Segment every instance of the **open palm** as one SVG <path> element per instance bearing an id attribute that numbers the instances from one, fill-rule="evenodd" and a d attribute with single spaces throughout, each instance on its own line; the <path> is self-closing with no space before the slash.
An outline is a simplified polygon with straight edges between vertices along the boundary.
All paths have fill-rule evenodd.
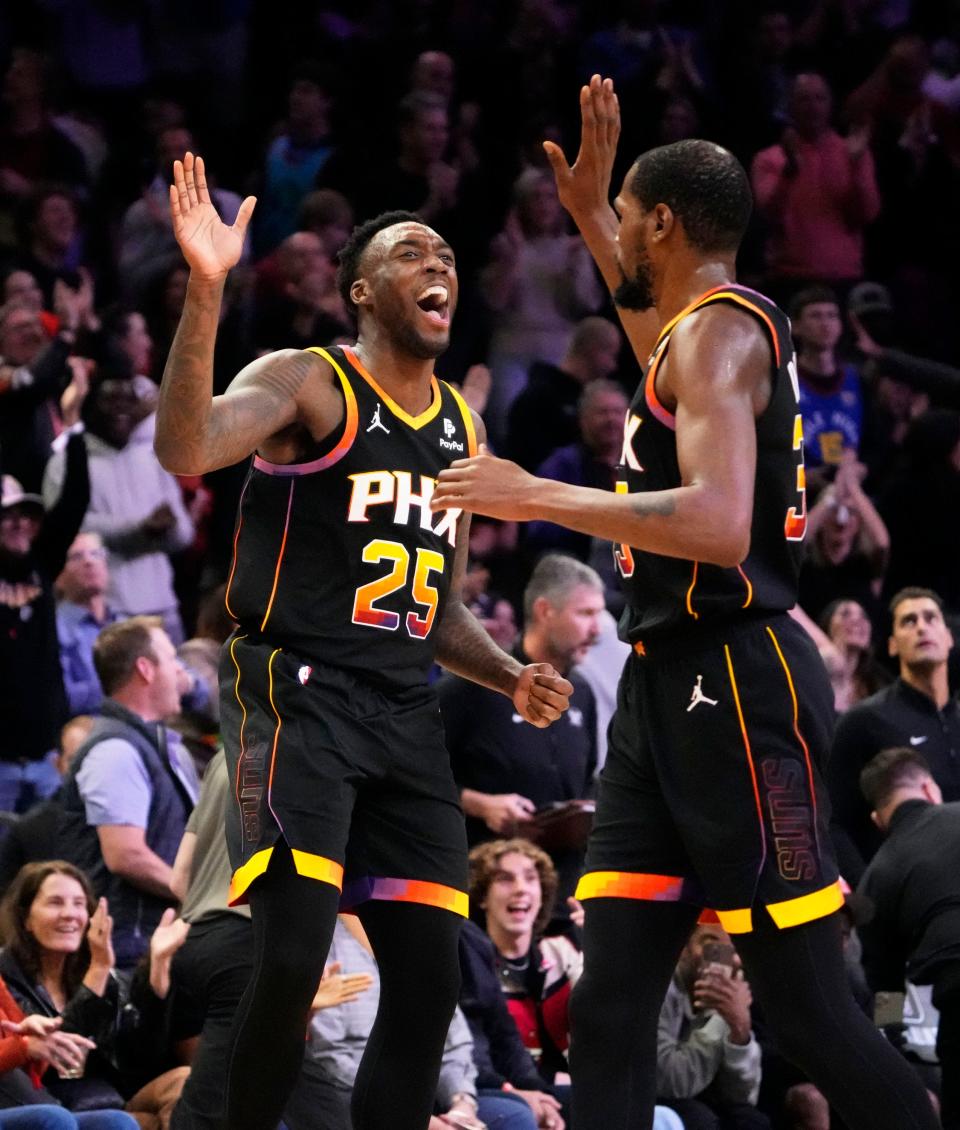
<path id="1" fill-rule="evenodd" d="M 223 223 L 211 201 L 206 181 L 203 159 L 188 152 L 182 161 L 174 161 L 174 184 L 170 186 L 170 204 L 174 234 L 192 271 L 205 276 L 214 277 L 223 275 L 238 262 L 242 251 L 246 230 L 256 202 L 254 197 L 247 197 L 241 205 L 235 223 L 230 226 Z"/>

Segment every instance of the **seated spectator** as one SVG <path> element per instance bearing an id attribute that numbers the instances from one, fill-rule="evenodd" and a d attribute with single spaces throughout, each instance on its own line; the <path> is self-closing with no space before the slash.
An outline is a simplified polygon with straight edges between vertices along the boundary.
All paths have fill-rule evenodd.
<path id="1" fill-rule="evenodd" d="M 883 750 L 868 762 L 860 776 L 860 786 L 875 825 L 886 837 L 860 880 L 858 891 L 873 902 L 874 916 L 860 928 L 864 967 L 871 990 L 903 993 L 907 977 L 912 983 L 933 985 L 933 1005 L 940 1011 L 936 1049 L 941 1068 L 940 1112 L 945 1130 L 960 1126 L 960 857 L 960 804 L 943 804 L 943 794 L 920 751 L 908 747 Z"/>
<path id="2" fill-rule="evenodd" d="M 66 1030 L 87 1037 L 93 1044 L 79 1078 L 59 1078 L 55 1070 L 47 1070 L 42 1081 L 49 1096 L 69 1109 L 123 1109 L 124 1101 L 115 1064 L 121 1012 L 121 988 L 113 967 L 112 921 L 106 899 L 96 900 L 87 877 L 73 866 L 57 860 L 27 864 L 16 878 L 0 907 L 0 926 L 4 947 L 0 955 L 0 974 L 19 1006 L 27 1013 L 61 1019 Z"/>
<path id="3" fill-rule="evenodd" d="M 92 1041 L 75 1033 L 60 1031 L 60 1019 L 37 1015 L 25 1015 L 0 978 L 0 1022 L 3 1026 L 3 1034 L 0 1038 L 0 1127 L 22 1130 L 137 1130 L 139 1124 L 128 1114 L 117 1109 L 74 1113 L 52 1102 L 52 1096 L 43 1097 L 37 1086 L 38 1077 L 50 1064 L 57 1072 L 70 1076 L 81 1070 L 87 1054 L 92 1048 Z"/>
<path id="4" fill-rule="evenodd" d="M 284 1121 L 290 1130 L 312 1130 L 321 1123 L 325 1130 L 351 1130 L 350 1104 L 357 1071 L 373 1028 L 380 997 L 380 975 L 370 944 L 358 920 L 350 915 L 338 919 L 328 957 L 332 967 L 347 969 L 363 987 L 334 1007 L 319 1010 L 311 1019 L 303 1068 L 298 1082 L 284 1112 Z M 434 1116 L 430 1118 L 427 1130 L 446 1130 L 451 1126 L 474 1130 L 481 1126 L 502 1127 L 512 1130 L 533 1130 L 537 1126 L 528 1107 L 516 1098 L 500 1093 L 478 1095 L 475 1085 L 476 1069 L 473 1063 L 471 1034 L 460 1010 L 455 1011 L 445 1042 L 438 1081 Z"/>
<path id="5" fill-rule="evenodd" d="M 590 256 L 580 236 L 569 236 L 552 175 L 543 169 L 527 169 L 514 185 L 514 206 L 491 246 L 490 259 L 481 276 L 481 293 L 496 319 L 489 355 L 493 384 L 485 422 L 495 444 L 503 441 L 511 405 L 525 386 L 528 372 L 535 360 L 559 364 L 565 355 L 577 321 L 598 309 L 603 296 Z"/>
<path id="6" fill-rule="evenodd" d="M 311 231 L 297 231 L 285 238 L 272 254 L 257 265 L 257 314 L 253 336 L 259 349 L 291 348 L 297 341 L 323 345 L 345 332 L 350 320 L 335 284 L 335 267 L 320 236 Z"/>
<path id="7" fill-rule="evenodd" d="M 50 311 L 45 309 L 43 293 L 36 279 L 28 270 L 12 269 L 6 273 L 0 298 L 0 306 L 14 300 L 22 300 L 23 304 L 40 315 L 41 323 L 45 333 L 51 338 L 55 336 L 59 323 L 57 316 Z"/>
<path id="8" fill-rule="evenodd" d="M 109 602 L 119 615 L 159 614 L 174 643 L 182 642 L 183 635 L 169 554 L 190 545 L 194 530 L 175 477 L 161 467 L 149 445 L 130 441 L 136 423 L 137 397 L 132 379 L 123 373 L 102 375 L 93 386 L 85 415 L 88 429 L 86 439 L 90 467 L 91 499 L 82 528 L 100 534 L 107 549 L 110 579 Z M 63 457 L 54 453 L 44 474 L 44 494 L 47 500 L 57 496 L 63 472 Z"/>
<path id="9" fill-rule="evenodd" d="M 890 531 L 890 557 L 884 592 L 891 594 L 907 584 L 931 588 L 938 592 L 950 613 L 960 613 L 960 524 L 951 518 L 960 511 L 960 411 L 949 409 L 932 409 L 912 422 L 905 441 L 902 461 L 889 477 L 879 493 L 877 507 Z"/>
<path id="10" fill-rule="evenodd" d="M 109 582 L 106 550 L 98 533 L 79 533 L 67 553 L 66 563 L 56 583 L 59 597 L 56 614 L 61 666 L 70 714 L 96 713 L 104 695 L 93 664 L 93 644 L 101 629 L 119 618 L 106 601 Z"/>
<path id="11" fill-rule="evenodd" d="M 0 811 L 21 812 L 58 789 L 59 778 L 50 756 L 67 713 L 58 646 L 53 585 L 64 565 L 68 550 L 80 526 L 90 496 L 84 437 L 75 431 L 86 386 L 74 380 L 63 395 L 63 414 L 73 432 L 65 439 L 63 492 L 46 513 L 40 496 L 25 492 L 11 476 L 3 476 L 0 498 L 0 728 Z"/>
<path id="12" fill-rule="evenodd" d="M 814 506 L 809 510 L 806 536 L 809 549 L 800 573 L 799 602 L 810 618 L 817 619 L 839 592 L 861 604 L 874 617 L 879 616 L 878 602 L 890 546 L 890 538 L 885 525 L 876 508 L 862 489 L 861 480 L 865 468 L 849 460 L 838 468 L 834 483 L 824 489 Z"/>
<path id="13" fill-rule="evenodd" d="M 778 143 L 756 154 L 750 170 L 757 209 L 768 226 L 766 255 L 769 277 L 783 289 L 805 282 L 828 281 L 835 283 L 853 282 L 863 277 L 863 235 L 865 227 L 878 216 L 881 206 L 867 128 L 857 128 L 844 139 L 831 127 L 832 93 L 825 79 L 816 73 L 803 73 L 794 78 L 789 101 L 791 122 L 784 130 Z"/>
<path id="14" fill-rule="evenodd" d="M 158 398 L 158 388 L 154 376 L 159 380 L 159 374 L 153 374 L 153 342 L 144 315 L 138 311 L 118 303 L 103 313 L 102 332 L 104 360 L 107 367 L 114 366 L 132 374 L 137 398 L 137 423 L 131 435 L 131 442 L 152 444 L 155 430 L 155 415 Z"/>
<path id="15" fill-rule="evenodd" d="M 104 628 L 94 646 L 94 663 L 106 696 L 91 734 L 77 754 L 62 791 L 61 854 L 88 874 L 98 896 L 108 895 L 114 923 L 114 943 L 118 969 L 130 970 L 146 950 L 150 935 L 166 906 L 177 901 L 171 886 L 172 865 L 198 790 L 196 771 L 177 734 L 163 723 L 177 713 L 188 679 L 158 618 L 136 617 Z"/>
<path id="16" fill-rule="evenodd" d="M 717 925 L 698 925 L 681 954 L 661 1011 L 657 1045 L 657 1087 L 660 1102 L 679 1113 L 687 1130 L 770 1130 L 769 1119 L 756 1108 L 761 1076 L 761 1052 L 751 1028 L 750 1008 L 752 997 L 726 933 Z"/>
<path id="17" fill-rule="evenodd" d="M 623 447 L 623 428 L 629 400 L 620 386 L 606 380 L 595 380 L 584 389 L 578 404 L 579 440 L 555 451 L 535 471 L 538 476 L 576 485 L 612 490 Z M 526 524 L 524 546 L 532 556 L 552 550 L 568 553 L 583 561 L 590 559 L 594 540 L 588 535 L 577 533 L 551 523 L 537 520 Z"/>
<path id="18" fill-rule="evenodd" d="M 316 189 L 307 194 L 301 201 L 298 216 L 297 230 L 311 233 L 320 237 L 326 255 L 331 261 L 335 261 L 337 254 L 346 242 L 354 226 L 354 213 L 350 202 L 340 193 L 332 189 Z"/>
<path id="19" fill-rule="evenodd" d="M 0 843 L 0 895 L 4 894 L 25 864 L 55 859 L 60 851 L 58 838 L 62 816 L 58 790 L 47 799 L 33 806 L 22 816 L 6 815 L 6 831 Z M 78 715 L 65 724 L 61 731 L 55 766 L 61 780 L 66 777 L 74 757 L 89 735 L 95 720 L 91 715 Z"/>
<path id="20" fill-rule="evenodd" d="M 803 423 L 804 459 L 807 470 L 838 466 L 845 458 L 858 457 L 864 407 L 859 375 L 854 365 L 839 361 L 835 350 L 844 329 L 837 295 L 827 287 L 812 287 L 799 292 L 790 303 L 791 328 L 797 345 L 797 364 L 800 394 L 799 402 Z"/>
<path id="21" fill-rule="evenodd" d="M 843 675 L 850 688 L 849 698 L 841 709 L 846 709 L 875 693 L 893 681 L 886 669 L 876 661 L 871 644 L 873 627 L 864 607 L 855 601 L 843 599 L 833 602 L 825 609 L 820 618 L 820 626 L 841 655 L 843 663 Z"/>
<path id="22" fill-rule="evenodd" d="M 516 834 L 517 824 L 530 818 L 541 807 L 591 796 L 596 755 L 595 707 L 592 692 L 575 670 L 575 664 L 587 654 L 598 637 L 597 619 L 604 607 L 602 585 L 594 571 L 569 556 L 549 555 L 539 562 L 530 579 L 524 597 L 524 632 L 514 653 L 522 663 L 548 662 L 575 685 L 569 708 L 547 731 L 517 724 L 520 717 L 509 700 L 482 686 L 451 674 L 438 683 L 438 694 L 454 776 L 460 789 L 469 843 Z M 582 850 L 570 847 L 557 853 L 555 862 L 562 875 L 561 895 L 573 894 L 582 861 Z"/>
<path id="23" fill-rule="evenodd" d="M 504 455 L 532 472 L 557 449 L 573 443 L 581 437 L 578 416 L 579 402 L 586 386 L 595 380 L 610 378 L 617 368 L 622 339 L 618 328 L 604 318 L 591 316 L 578 322 L 565 355 L 557 365 L 544 361 L 535 361 L 529 371 L 525 388 L 518 394 L 510 410 Z"/>
<path id="24" fill-rule="evenodd" d="M 561 1073 L 568 1073 L 567 1053 L 569 1042 L 569 996 L 583 969 L 583 956 L 567 936 L 542 937 L 543 931 L 550 920 L 557 891 L 557 873 L 548 855 L 526 839 L 498 840 L 473 847 L 470 856 L 469 896 L 475 919 L 482 923 L 495 948 L 495 961 L 503 993 L 522 1040 L 537 1063 L 539 1073 L 550 1083 Z"/>
<path id="25" fill-rule="evenodd" d="M 919 750 L 926 759 L 946 801 L 960 801 L 960 706 L 949 690 L 947 664 L 954 640 L 943 618 L 941 601 L 935 592 L 919 588 L 905 588 L 891 600 L 892 629 L 888 645 L 890 655 L 899 661 L 899 676 L 893 684 L 860 703 L 839 720 L 826 776 L 833 809 L 833 835 L 842 872 L 850 883 L 857 883 L 881 841 L 859 789 L 860 772 L 882 750 L 900 746 Z"/>

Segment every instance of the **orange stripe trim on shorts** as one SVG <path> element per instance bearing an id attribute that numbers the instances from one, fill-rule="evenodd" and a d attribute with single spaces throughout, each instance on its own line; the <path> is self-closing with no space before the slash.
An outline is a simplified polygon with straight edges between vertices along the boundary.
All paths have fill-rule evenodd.
<path id="1" fill-rule="evenodd" d="M 271 613 L 278 586 L 280 572 L 288 536 L 294 491 L 296 480 L 291 478 L 289 487 L 287 508 L 284 526 L 274 574 L 273 584 L 264 617 L 260 626 L 261 633 L 265 628 Z"/>
<path id="2" fill-rule="evenodd" d="M 270 847 L 256 852 L 251 858 L 232 874 L 228 895 L 228 906 L 234 906 L 246 902 L 246 893 L 254 880 L 264 873 L 270 861 L 274 848 Z"/>
<path id="3" fill-rule="evenodd" d="M 767 910 L 778 928 L 783 929 L 809 922 L 828 915 L 841 908 L 844 903 L 844 897 L 838 880 L 828 886 L 806 895 L 767 905 Z"/>
<path id="4" fill-rule="evenodd" d="M 793 722 L 794 733 L 803 751 L 806 766 L 813 816 L 814 835 L 819 855 L 820 851 L 819 832 L 817 814 L 817 798 L 813 774 L 812 760 L 810 755 L 809 748 L 800 730 L 798 722 L 798 701 L 791 672 L 782 651 L 776 636 L 772 629 L 768 625 L 766 629 L 772 641 L 785 674 L 792 702 Z"/>
<path id="5" fill-rule="evenodd" d="M 343 865 L 320 855 L 296 849 L 291 849 L 291 854 L 296 871 L 299 875 L 327 883 L 341 890 L 343 878 Z"/>
<path id="6" fill-rule="evenodd" d="M 449 911 L 462 917 L 467 917 L 469 913 L 469 898 L 466 892 L 446 885 L 427 881 L 379 876 L 353 880 L 348 883 L 341 900 L 342 909 L 347 910 L 369 900 L 406 902 L 433 907 Z"/>
<path id="7" fill-rule="evenodd" d="M 766 832 L 757 776 L 747 729 L 733 667 L 729 645 L 724 645 L 724 649 L 729 675 L 749 769 L 755 800 L 762 844 L 762 857 L 759 872 L 766 861 L 767 851 Z"/>
<path id="8" fill-rule="evenodd" d="M 716 914 L 721 926 L 729 934 L 740 934 L 753 932 L 752 908 L 730 910 L 717 910 Z"/>
<path id="9" fill-rule="evenodd" d="M 595 871 L 586 873 L 579 879 L 575 894 L 576 899 L 605 898 L 622 898 L 649 901 L 675 902 L 681 901 L 685 879 L 681 877 L 633 872 L 609 871 Z"/>

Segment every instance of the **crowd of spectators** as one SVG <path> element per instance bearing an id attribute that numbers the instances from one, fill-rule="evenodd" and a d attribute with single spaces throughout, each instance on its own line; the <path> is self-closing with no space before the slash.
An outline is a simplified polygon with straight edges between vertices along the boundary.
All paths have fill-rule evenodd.
<path id="1" fill-rule="evenodd" d="M 773 296 L 792 316 L 807 468 L 808 543 L 796 616 L 813 635 L 832 679 L 839 725 L 828 777 L 842 869 L 877 905 L 847 901 L 848 967 L 866 1002 L 855 927 L 863 928 L 871 988 L 900 989 L 906 973 L 929 984 L 948 1015 L 940 1050 L 960 1079 L 951 940 L 944 969 L 888 905 L 903 896 L 901 869 L 929 846 L 923 886 L 960 900 L 954 865 L 960 795 L 960 709 L 950 689 L 953 637 L 960 617 L 960 282 L 954 266 L 960 246 L 960 7 L 940 0 L 595 0 L 410 0 L 292 4 L 24 0 L 0 7 L 0 889 L 0 1020 L 0 1127 L 74 1126 L 214 1127 L 222 1101 L 221 1050 L 246 977 L 248 917 L 227 907 L 228 864 L 219 833 L 227 782 L 217 742 L 216 652 L 232 628 L 222 605 L 244 465 L 179 480 L 159 467 L 152 448 L 156 395 L 188 278 L 166 212 L 171 163 L 189 149 L 204 154 L 215 205 L 229 223 L 247 192 L 259 197 L 247 248 L 227 287 L 215 360 L 215 390 L 264 351 L 351 341 L 354 325 L 335 284 L 336 254 L 354 224 L 387 209 L 413 209 L 454 245 L 462 294 L 451 348 L 436 366 L 485 418 L 492 448 L 544 476 L 612 490 L 627 404 L 640 375 L 586 249 L 560 207 L 540 141 L 575 145 L 578 86 L 596 71 L 614 78 L 624 117 L 617 179 L 647 147 L 699 135 L 728 146 L 749 170 L 757 207 L 738 267 L 741 281 Z M 580 971 L 576 883 L 623 652 L 611 626 L 620 609 L 609 546 L 551 525 L 474 521 L 465 600 L 501 645 L 530 661 L 550 661 L 576 685 L 570 711 L 546 732 L 525 727 L 505 699 L 446 675 L 438 690 L 473 850 L 472 921 L 462 945 L 465 990 L 448 1038 L 432 1129 L 563 1127 L 568 1114 L 566 998 Z M 658 1126 L 827 1129 L 831 1114 L 813 1084 L 793 1075 L 767 1040 L 728 938 L 707 922 L 685 949 L 660 1022 Z M 305 1072 L 285 1117 L 290 1130 L 345 1125 L 352 1079 L 377 1005 L 376 965 L 355 922 L 341 923 L 310 1027 Z M 958 1099 L 945 1087 L 944 1126 L 956 1126 Z"/>

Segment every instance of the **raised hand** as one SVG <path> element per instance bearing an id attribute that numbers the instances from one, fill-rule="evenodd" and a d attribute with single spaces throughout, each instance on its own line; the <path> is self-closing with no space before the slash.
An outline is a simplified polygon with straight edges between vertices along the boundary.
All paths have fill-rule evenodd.
<path id="1" fill-rule="evenodd" d="M 223 223 L 211 201 L 207 185 L 203 159 L 188 152 L 182 161 L 174 161 L 174 184 L 170 186 L 170 205 L 174 234 L 192 272 L 210 279 L 222 278 L 239 260 L 247 227 L 256 203 L 255 197 L 247 197 L 241 205 L 235 223 L 230 226 Z"/>
<path id="2" fill-rule="evenodd" d="M 106 898 L 100 898 L 96 909 L 90 920 L 87 934 L 92 964 L 108 970 L 112 969 L 115 963 L 115 957 L 112 941 L 113 920 L 109 913 L 108 904 Z"/>
<path id="3" fill-rule="evenodd" d="M 581 133 L 580 149 L 572 167 L 568 164 L 562 150 L 553 141 L 543 141 L 543 147 L 553 171 L 560 201 L 574 219 L 609 209 L 610 184 L 620 130 L 620 111 L 612 80 L 595 75 L 580 91 Z"/>

